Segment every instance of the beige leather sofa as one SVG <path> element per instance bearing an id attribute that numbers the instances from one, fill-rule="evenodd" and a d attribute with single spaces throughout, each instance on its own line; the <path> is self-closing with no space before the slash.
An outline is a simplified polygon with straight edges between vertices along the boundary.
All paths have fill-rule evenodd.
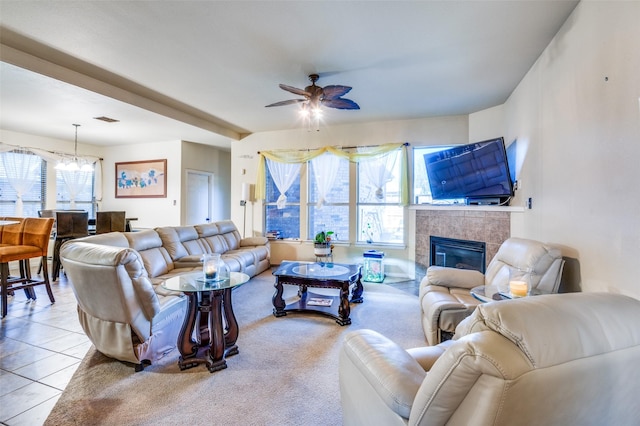
<path id="1" fill-rule="evenodd" d="M 245 273 L 252 277 L 270 268 L 270 252 L 268 239 L 259 237 L 242 239 L 232 221 L 223 221 L 204 225 L 173 227 L 164 227 L 136 232 L 112 232 L 68 241 L 61 246 L 60 255 L 64 270 L 71 284 L 78 303 L 78 315 L 84 331 L 98 350 L 108 356 L 135 364 L 138 370 L 160 358 L 175 347 L 186 309 L 186 299 L 179 293 L 164 290 L 160 284 L 169 277 L 200 270 L 200 257 L 205 253 L 219 253 L 231 271 Z"/>
<path id="2" fill-rule="evenodd" d="M 356 330 L 345 337 L 339 360 L 339 376 L 344 425 L 602 425 L 637 425 L 640 418 L 640 370 L 637 365 L 640 355 L 640 301 L 626 296 L 600 293 L 571 293 L 540 296 L 482 304 L 458 326 L 454 339 L 435 346 L 404 350 L 389 339 L 371 330 Z"/>
<path id="3" fill-rule="evenodd" d="M 525 279 L 530 282 L 532 288 L 545 293 L 558 293 L 564 261 L 560 250 L 548 244 L 533 240 L 521 238 L 509 238 L 501 246 L 489 264 L 484 275 L 478 271 L 436 266 L 428 267 L 426 275 L 420 284 L 419 297 L 422 313 L 422 323 L 424 332 L 429 344 L 435 345 L 452 336 L 457 325 L 465 318 L 471 314 L 480 301 L 472 296 L 470 290 L 475 287 L 484 285 L 507 289 L 509 280 L 514 278 Z"/>

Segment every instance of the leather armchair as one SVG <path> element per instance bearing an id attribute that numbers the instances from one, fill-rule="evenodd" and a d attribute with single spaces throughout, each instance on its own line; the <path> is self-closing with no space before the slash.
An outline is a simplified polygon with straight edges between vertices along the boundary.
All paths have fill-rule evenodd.
<path id="1" fill-rule="evenodd" d="M 472 315 L 459 324 L 453 339 L 437 345 L 405 350 L 386 337 L 372 330 L 357 330 L 346 335 L 339 356 L 339 378 L 344 425 L 528 425 L 636 425 L 640 415 L 637 396 L 640 392 L 640 370 L 635 367 L 640 354 L 640 301 L 623 295 L 603 293 L 568 293 L 536 296 L 479 305 Z"/>
<path id="2" fill-rule="evenodd" d="M 452 336 L 457 325 L 465 318 L 470 315 L 480 302 L 472 296 L 470 290 L 475 287 L 485 285 L 500 288 L 507 288 L 511 276 L 526 277 L 532 288 L 544 293 L 557 293 L 564 264 L 560 250 L 542 242 L 520 238 L 509 238 L 503 243 L 483 274 L 478 271 L 435 266 L 428 267 L 426 275 L 420 284 L 419 297 L 422 313 L 422 323 L 424 332 L 429 344 L 435 345 Z"/>
<path id="3" fill-rule="evenodd" d="M 60 257 L 78 303 L 78 315 L 81 326 L 97 350 L 110 357 L 136 364 L 136 371 L 142 370 L 144 365 L 154 362 L 176 347 L 177 338 L 186 312 L 186 299 L 179 293 L 156 288 L 146 271 L 142 257 L 136 250 L 129 248 L 127 239 L 120 233 L 107 233 L 92 237 L 109 245 L 103 245 L 74 240 L 61 245 Z"/>

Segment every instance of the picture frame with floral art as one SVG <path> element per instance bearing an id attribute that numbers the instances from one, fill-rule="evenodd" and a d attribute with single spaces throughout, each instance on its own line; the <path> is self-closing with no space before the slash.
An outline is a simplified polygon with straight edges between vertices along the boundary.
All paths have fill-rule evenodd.
<path id="1" fill-rule="evenodd" d="M 167 198 L 167 178 L 166 174 L 167 164 L 167 159 L 159 159 L 157 160 L 152 160 L 125 162 L 115 163 L 115 198 Z"/>

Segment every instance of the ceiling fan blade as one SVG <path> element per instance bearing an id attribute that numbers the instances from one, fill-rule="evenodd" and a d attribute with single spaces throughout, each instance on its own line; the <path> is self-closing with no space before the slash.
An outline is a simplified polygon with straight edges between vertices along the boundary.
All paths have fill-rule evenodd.
<path id="1" fill-rule="evenodd" d="M 283 84 L 279 84 L 279 87 L 284 90 L 298 95 L 308 97 L 312 95 L 304 90 L 290 86 Z"/>
<path id="2" fill-rule="evenodd" d="M 303 102 L 307 102 L 307 100 L 305 99 L 294 99 L 290 100 L 282 101 L 267 105 L 265 106 L 268 107 L 281 106 L 293 104 Z"/>
<path id="3" fill-rule="evenodd" d="M 338 98 L 344 95 L 349 92 L 352 88 L 348 86 L 336 85 L 331 85 L 323 87 L 323 94 L 325 99 L 333 99 Z"/>
<path id="4" fill-rule="evenodd" d="M 340 98 L 334 99 L 324 99 L 321 101 L 323 106 L 339 109 L 344 109 L 355 110 L 360 109 L 359 105 L 352 100 Z"/>

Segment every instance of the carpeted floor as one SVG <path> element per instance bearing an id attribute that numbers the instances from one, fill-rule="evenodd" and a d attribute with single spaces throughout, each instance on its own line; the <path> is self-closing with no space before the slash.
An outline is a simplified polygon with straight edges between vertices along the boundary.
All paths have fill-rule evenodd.
<path id="1" fill-rule="evenodd" d="M 383 284 L 365 284 L 364 304 L 351 304 L 352 325 L 341 327 L 333 319 L 319 315 L 292 313 L 277 319 L 272 314 L 273 276 L 267 271 L 233 292 L 234 309 L 240 328 L 240 334 L 237 342 L 240 353 L 227 359 L 227 369 L 211 374 L 203 365 L 181 372 L 177 365 L 178 351 L 174 350 L 162 360 L 139 373 L 135 373 L 132 366 L 106 357 L 91 348 L 46 421 L 45 425 L 164 425 L 187 424 L 242 425 L 338 425 L 342 424 L 338 378 L 338 356 L 343 336 L 353 330 L 367 328 L 381 332 L 406 348 L 426 345 L 420 322 L 418 298 Z M 295 297 L 296 287 L 284 286 L 289 299 Z"/>

